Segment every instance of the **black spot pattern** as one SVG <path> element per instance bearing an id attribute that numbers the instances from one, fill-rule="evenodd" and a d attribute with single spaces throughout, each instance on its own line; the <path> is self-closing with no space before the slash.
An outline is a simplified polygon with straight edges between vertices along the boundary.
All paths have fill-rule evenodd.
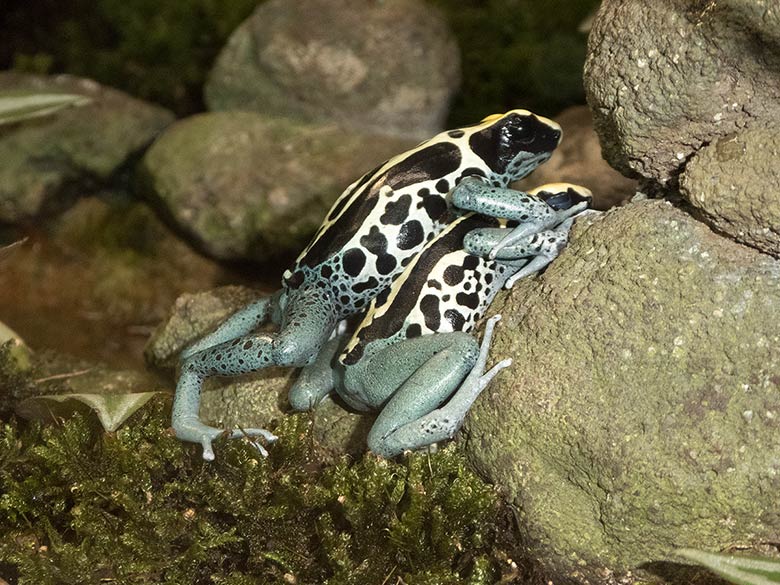
<path id="1" fill-rule="evenodd" d="M 386 183 L 392 188 L 397 190 L 412 184 L 430 180 L 436 180 L 456 171 L 461 163 L 460 149 L 457 145 L 447 142 L 433 144 L 411 154 L 387 171 L 386 178 Z"/>
<path id="2" fill-rule="evenodd" d="M 429 330 L 438 331 L 440 325 L 440 321 L 439 298 L 434 295 L 425 295 L 420 301 L 420 308 L 424 316 L 426 326 Z"/>
<path id="3" fill-rule="evenodd" d="M 407 327 L 406 332 L 406 338 L 413 338 L 421 336 L 422 332 L 421 326 L 418 324 L 412 324 Z"/>
<path id="4" fill-rule="evenodd" d="M 454 286 L 458 284 L 463 280 L 464 276 L 464 270 L 460 266 L 449 265 L 444 271 L 443 276 L 445 283 L 449 286 Z"/>
<path id="5" fill-rule="evenodd" d="M 471 309 L 476 309 L 479 305 L 479 295 L 476 293 L 458 293 L 456 296 L 456 302 L 461 305 L 467 307 Z"/>
<path id="6" fill-rule="evenodd" d="M 323 265 L 321 268 L 320 272 L 322 277 L 327 279 L 331 277 L 333 273 L 333 270 L 331 266 L 327 265 Z M 319 283 L 317 284 L 321 284 L 323 283 Z"/>
<path id="7" fill-rule="evenodd" d="M 383 214 L 380 218 L 380 223 L 387 225 L 401 225 L 408 217 L 412 199 L 409 194 L 404 194 L 396 201 L 392 201 L 388 203 Z"/>
<path id="8" fill-rule="evenodd" d="M 357 248 L 351 248 L 344 253 L 343 258 L 343 263 L 344 271 L 349 275 L 354 277 L 359 275 L 365 265 L 366 259 L 364 252 Z"/>
<path id="9" fill-rule="evenodd" d="M 463 137 L 465 133 L 463 130 L 459 129 L 455 129 L 448 132 L 447 135 L 452 138 L 456 138 L 455 139 Z"/>
<path id="10" fill-rule="evenodd" d="M 440 282 L 439 282 L 435 279 L 429 279 L 427 283 L 428 286 L 435 289 L 440 290 L 442 290 L 442 286 Z"/>
<path id="11" fill-rule="evenodd" d="M 436 182 L 435 186 L 436 190 L 440 193 L 445 194 L 449 191 L 449 183 L 446 179 L 442 179 Z"/>
<path id="12" fill-rule="evenodd" d="M 423 197 L 422 204 L 429 218 L 435 221 L 441 220 L 447 211 L 447 204 L 444 198 L 438 194 L 430 194 Z"/>
<path id="13" fill-rule="evenodd" d="M 400 250 L 409 250 L 414 248 L 423 242 L 425 235 L 422 225 L 417 219 L 404 223 L 399 232 L 397 239 L 397 245 Z"/>
<path id="14" fill-rule="evenodd" d="M 357 293 L 361 293 L 367 290 L 376 288 L 379 284 L 378 280 L 374 277 L 370 277 L 369 279 L 361 283 L 357 283 L 352 286 L 352 290 Z"/>
<path id="15" fill-rule="evenodd" d="M 449 321 L 452 327 L 453 331 L 463 331 L 466 321 L 464 317 L 461 313 L 454 309 L 448 309 L 444 311 L 444 316 L 447 321 Z"/>
<path id="16" fill-rule="evenodd" d="M 397 259 L 392 255 L 387 253 L 387 238 L 379 230 L 378 226 L 372 226 L 368 235 L 361 237 L 360 242 L 366 251 L 376 256 L 376 265 L 377 271 L 381 274 L 388 274 L 392 272 L 397 265 Z"/>
<path id="17" fill-rule="evenodd" d="M 462 265 L 464 269 L 469 270 L 475 270 L 479 265 L 479 260 L 476 256 L 468 255 L 464 258 Z"/>

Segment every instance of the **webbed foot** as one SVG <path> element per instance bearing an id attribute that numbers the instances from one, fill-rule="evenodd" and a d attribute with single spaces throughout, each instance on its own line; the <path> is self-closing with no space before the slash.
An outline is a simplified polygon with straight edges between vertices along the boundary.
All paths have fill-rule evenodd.
<path id="1" fill-rule="evenodd" d="M 255 437 L 262 437 L 269 443 L 276 441 L 278 437 L 266 429 L 256 428 L 225 430 L 209 426 L 194 418 L 176 420 L 172 426 L 176 437 L 182 440 L 201 444 L 203 451 L 203 459 L 212 462 L 215 458 L 212 443 L 215 439 L 224 436 L 231 439 L 246 437 L 250 442 L 260 453 L 263 457 L 267 457 L 268 453 L 264 446 L 255 440 L 250 439 Z"/>

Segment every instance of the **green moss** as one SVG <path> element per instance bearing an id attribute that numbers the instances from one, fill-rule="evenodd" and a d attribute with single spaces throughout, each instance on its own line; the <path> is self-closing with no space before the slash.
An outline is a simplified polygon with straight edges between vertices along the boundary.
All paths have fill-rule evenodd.
<path id="1" fill-rule="evenodd" d="M 175 1 L 143 0 L 43 0 L 30 5 L 23 3 L 0 17 L 0 28 L 9 32 L 10 47 L 0 46 L 0 67 L 14 66 L 18 69 L 37 73 L 66 72 L 92 78 L 105 84 L 124 89 L 137 96 L 159 102 L 184 115 L 202 109 L 201 88 L 212 61 L 234 28 L 251 13 L 259 0 L 179 0 Z"/>
<path id="2" fill-rule="evenodd" d="M 447 0 L 427 0 L 444 11 L 461 48 L 463 84 L 450 113 L 450 125 L 471 123 L 488 114 L 521 107 L 551 116 L 570 105 L 584 102 L 582 71 L 585 57 L 586 35 L 577 29 L 598 4 L 598 0 L 552 0 L 545 2 L 530 0 L 462 0 L 458 2 Z"/>
<path id="3" fill-rule="evenodd" d="M 0 565 L 14 568 L 20 584 L 93 583 L 105 578 L 115 583 L 216 583 L 234 585 L 281 582 L 351 584 L 396 582 L 399 577 L 409 584 L 492 583 L 500 579 L 508 554 L 502 549 L 515 538 L 495 492 L 466 468 L 460 454 L 451 447 L 434 454 L 414 454 L 400 464 L 367 456 L 355 463 L 345 459 L 324 463 L 311 439 L 310 419 L 302 414 L 285 418 L 277 431 L 281 438 L 266 460 L 242 442 L 222 442 L 216 463 L 203 463 L 195 446 L 182 444 L 167 431 L 168 406 L 159 399 L 115 433 L 103 433 L 93 421 L 78 416 L 60 426 L 23 428 L 13 421 L 0 428 Z"/>

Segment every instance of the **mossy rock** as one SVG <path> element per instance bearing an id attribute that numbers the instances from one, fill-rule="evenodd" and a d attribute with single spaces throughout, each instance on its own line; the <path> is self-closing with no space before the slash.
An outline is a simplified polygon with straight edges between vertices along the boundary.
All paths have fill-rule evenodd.
<path id="1" fill-rule="evenodd" d="M 698 151 L 686 167 L 680 181 L 682 193 L 716 229 L 743 243 L 780 258 L 780 150 L 780 128 L 770 126 L 743 130 L 730 136 L 722 137 Z"/>
<path id="2" fill-rule="evenodd" d="M 530 550 L 553 575 L 593 583 L 609 583 L 652 562 L 667 560 L 677 546 L 713 550 L 778 541 L 780 526 L 775 497 L 780 487 L 780 333 L 776 318 L 780 305 L 780 262 L 716 234 L 666 201 L 639 201 L 614 210 L 588 225 L 581 219 L 576 223 L 569 247 L 540 278 L 522 280 L 491 308 L 502 315 L 491 352 L 496 359 L 513 357 L 513 368 L 499 375 L 474 406 L 467 421 L 467 451 L 472 462 L 490 480 L 505 488 L 518 508 Z"/>
<path id="3" fill-rule="evenodd" d="M 142 162 L 145 192 L 204 252 L 219 259 L 250 261 L 267 264 L 288 262 L 299 252 L 313 234 L 333 202 L 349 184 L 384 160 L 413 146 L 405 140 L 352 133 L 331 125 L 314 125 L 247 112 L 221 112 L 193 116 L 174 125 L 149 149 Z"/>
<path id="4" fill-rule="evenodd" d="M 391 2 L 369 2 L 350 0 L 269 0 L 261 5 L 233 34 L 217 60 L 205 88 L 205 98 L 210 110 L 253 110 L 272 116 L 281 116 L 322 123 L 332 122 L 364 132 L 424 138 L 442 129 L 450 100 L 459 83 L 459 53 L 446 22 L 436 9 L 418 0 L 395 0 Z"/>
<path id="5" fill-rule="evenodd" d="M 104 87 L 93 81 L 69 76 L 55 76 L 51 77 L 2 72 L 0 76 L 0 92 L 66 93 L 85 96 L 91 100 L 87 105 L 64 109 L 48 116 L 22 121 L 4 128 L 0 137 L 0 221 L 11 223 L 28 222 L 42 214 L 52 214 L 65 208 L 86 189 L 105 186 L 112 181 L 128 162 L 148 145 L 162 129 L 173 121 L 173 115 L 163 108 L 145 103 L 119 91 Z"/>
<path id="6" fill-rule="evenodd" d="M 732 0 L 708 2 L 681 0 L 648 3 L 643 0 L 603 0 L 595 18 L 588 42 L 588 55 L 585 67 L 585 88 L 607 161 L 623 173 L 642 177 L 663 185 L 672 184 L 693 154 L 707 144 L 747 127 L 760 127 L 780 119 L 780 105 L 777 88 L 780 83 L 780 17 L 775 0 Z"/>

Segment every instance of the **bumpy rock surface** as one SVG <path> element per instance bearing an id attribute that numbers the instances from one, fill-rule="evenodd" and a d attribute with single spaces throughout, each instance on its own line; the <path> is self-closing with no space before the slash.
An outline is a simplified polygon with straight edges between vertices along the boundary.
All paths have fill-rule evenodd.
<path id="1" fill-rule="evenodd" d="M 515 184 L 513 188 L 528 189 L 544 183 L 567 182 L 583 185 L 593 192 L 593 208 L 598 209 L 607 209 L 629 199 L 635 194 L 637 185 L 636 181 L 625 177 L 610 167 L 602 157 L 598 138 L 594 130 L 590 110 L 585 106 L 575 106 L 564 111 L 554 118 L 563 128 L 563 139 L 561 144 L 556 150 L 550 160 L 533 172 L 530 176 Z"/>
<path id="2" fill-rule="evenodd" d="M 452 96 L 459 82 L 459 52 L 443 18 L 433 7 L 417 0 L 366 1 L 362 0 L 270 0 L 261 5 L 234 33 L 218 58 L 205 89 L 205 97 L 210 110 L 256 110 L 269 115 L 289 116 L 311 121 L 334 121 L 346 126 L 378 133 L 424 137 L 441 129 Z"/>
<path id="3" fill-rule="evenodd" d="M 532 556 L 541 560 L 551 574 L 599 583 L 653 561 L 664 561 L 677 546 L 716 550 L 736 543 L 747 545 L 780 540 L 777 494 L 780 489 L 780 333 L 776 317 L 780 308 L 780 261 L 720 236 L 665 201 L 643 201 L 615 209 L 586 228 L 583 219 L 577 222 L 569 247 L 540 278 L 523 280 L 491 309 L 503 315 L 490 353 L 497 359 L 512 355 L 515 365 L 497 377 L 474 406 L 469 417 L 467 450 L 472 461 L 490 480 L 506 488 L 520 511 Z"/>
<path id="4" fill-rule="evenodd" d="M 607 160 L 617 169 L 665 184 L 675 177 L 693 153 L 703 145 L 745 127 L 758 127 L 780 117 L 780 13 L 774 0 L 721 0 L 714 2 L 619 0 L 604 0 L 596 17 L 589 39 L 589 51 L 585 71 L 585 88 Z"/>
<path id="5" fill-rule="evenodd" d="M 17 222 L 28 221 L 41 214 L 65 208 L 84 187 L 104 185 L 135 154 L 148 145 L 161 130 L 173 121 L 173 115 L 165 109 L 145 103 L 118 91 L 101 86 L 93 81 L 67 76 L 47 77 L 0 72 L 0 92 L 33 91 L 44 93 L 68 93 L 84 95 L 93 101 L 88 105 L 65 109 L 52 115 L 4 127 L 0 136 L 0 222 Z"/>
<path id="6" fill-rule="evenodd" d="M 142 162 L 145 190 L 207 254 L 224 260 L 287 261 L 298 253 L 320 224 L 331 204 L 348 185 L 382 161 L 410 147 L 407 140 L 348 133 L 333 125 L 311 125 L 244 112 L 222 112 L 193 116 L 174 125 L 148 150 Z"/>
<path id="7" fill-rule="evenodd" d="M 691 203 L 702 211 L 713 226 L 737 240 L 774 255 L 780 257 L 780 128 L 775 127 L 749 129 L 727 137 L 723 137 L 699 151 L 686 167 L 680 182 L 682 192 Z"/>

